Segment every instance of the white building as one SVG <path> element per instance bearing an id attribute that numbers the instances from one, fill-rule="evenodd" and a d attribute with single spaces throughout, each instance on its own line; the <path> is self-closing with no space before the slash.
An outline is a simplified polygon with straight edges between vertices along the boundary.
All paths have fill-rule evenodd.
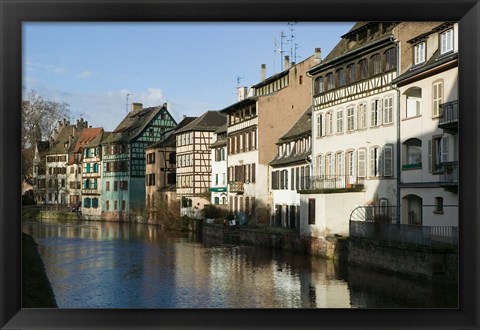
<path id="1" fill-rule="evenodd" d="M 299 229 L 300 209 L 300 194 L 297 192 L 302 189 L 306 189 L 306 182 L 305 177 L 309 175 L 311 156 L 311 109 L 308 109 L 297 122 L 293 125 L 291 129 L 281 137 L 277 143 L 278 148 L 278 152 L 274 159 L 270 162 L 271 170 L 271 188 L 273 193 L 274 217 L 274 226 L 279 226 Z"/>
<path id="2" fill-rule="evenodd" d="M 406 41 L 414 34 L 420 34 L 430 30 L 436 24 L 431 22 L 422 23 L 362 22 L 356 24 L 341 40 L 323 62 L 308 71 L 313 76 L 312 135 L 312 173 L 307 190 L 301 197 L 301 220 L 300 231 L 302 235 L 321 239 L 335 234 L 349 235 L 349 220 L 357 207 L 366 205 L 375 206 L 377 211 L 374 217 L 386 222 L 397 222 L 397 210 L 394 206 L 398 205 L 398 193 L 397 180 L 398 176 L 397 155 L 399 132 L 398 108 L 399 100 L 398 91 L 393 88 L 392 82 L 399 74 L 406 70 L 408 60 L 412 55 L 408 50 Z"/>
<path id="3" fill-rule="evenodd" d="M 228 205 L 227 186 L 227 126 L 225 125 L 214 131 L 211 147 L 212 171 L 210 188 L 211 196 L 211 203 L 215 205 Z"/>
<path id="4" fill-rule="evenodd" d="M 424 33 L 416 36 L 410 40 L 413 55 L 409 69 L 394 81 L 400 91 L 401 173 L 400 183 L 401 211 L 401 223 L 428 226 L 458 226 L 458 77 L 458 23 L 443 23 Z"/>

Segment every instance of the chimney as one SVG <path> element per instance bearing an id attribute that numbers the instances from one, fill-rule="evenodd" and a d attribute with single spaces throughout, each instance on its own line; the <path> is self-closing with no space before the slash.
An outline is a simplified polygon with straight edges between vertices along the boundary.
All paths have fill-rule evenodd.
<path id="1" fill-rule="evenodd" d="M 286 55 L 284 61 L 284 70 L 289 68 L 289 60 L 290 60 L 288 55 Z"/>
<path id="2" fill-rule="evenodd" d="M 167 108 L 167 102 L 165 102 L 164 104 L 163 102 L 163 106 L 166 110 Z"/>
<path id="3" fill-rule="evenodd" d="M 261 81 L 264 81 L 266 78 L 266 64 L 261 64 Z"/>
<path id="4" fill-rule="evenodd" d="M 317 64 L 321 62 L 321 48 L 315 48 L 314 59 L 314 63 Z"/>
<path id="5" fill-rule="evenodd" d="M 245 99 L 247 96 L 247 87 L 243 86 L 241 87 L 237 87 L 237 101 L 241 101 Z"/>
<path id="6" fill-rule="evenodd" d="M 185 115 L 183 115 L 183 119 L 184 119 L 188 116 Z"/>
<path id="7" fill-rule="evenodd" d="M 131 108 L 131 112 L 134 112 L 142 110 L 143 106 L 143 104 L 141 103 L 133 103 L 132 101 Z"/>

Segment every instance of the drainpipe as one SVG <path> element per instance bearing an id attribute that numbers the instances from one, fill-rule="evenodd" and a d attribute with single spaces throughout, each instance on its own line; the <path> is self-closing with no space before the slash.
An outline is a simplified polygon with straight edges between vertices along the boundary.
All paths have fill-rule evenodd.
<path id="1" fill-rule="evenodd" d="M 392 84 L 392 88 L 396 90 L 397 94 L 397 114 L 396 118 L 397 122 L 396 129 L 397 127 L 397 132 L 396 155 L 397 153 L 396 162 L 396 170 L 397 178 L 396 182 L 397 192 L 397 208 L 396 213 L 397 219 L 397 223 L 401 223 L 400 214 L 401 203 L 400 192 L 401 166 L 401 157 L 400 136 L 401 132 L 400 129 L 401 117 L 400 104 L 401 106 L 400 98 L 401 94 L 400 93 L 400 89 Z M 397 40 L 397 51 L 398 49 L 397 58 L 397 78 L 400 74 L 400 56 L 401 52 L 400 51 L 401 43 Z"/>

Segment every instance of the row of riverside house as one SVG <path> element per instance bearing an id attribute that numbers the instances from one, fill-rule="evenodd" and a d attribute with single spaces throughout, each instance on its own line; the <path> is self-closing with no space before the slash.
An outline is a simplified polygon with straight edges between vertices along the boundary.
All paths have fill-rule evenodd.
<path id="1" fill-rule="evenodd" d="M 119 221 L 130 220 L 137 210 L 147 209 L 150 222 L 160 222 L 159 214 L 166 214 L 167 206 L 179 203 L 181 213 L 197 218 L 206 203 L 225 207 L 249 221 L 261 225 L 296 228 L 302 236 L 320 241 L 332 235 L 349 235 L 349 220 L 378 220 L 394 224 L 458 227 L 458 24 L 446 22 L 358 22 L 352 28 L 323 60 L 318 47 L 313 55 L 299 63 L 290 63 L 287 55 L 281 73 L 267 77 L 265 64 L 260 67 L 261 81 L 250 88 L 238 87 L 236 102 L 219 111 L 208 111 L 198 117 L 185 117 L 178 125 L 164 106 L 143 109 L 141 104 L 132 103 L 132 110 L 113 132 L 93 131 L 78 140 L 78 145 L 70 147 L 81 153 L 82 167 L 72 173 L 82 173 L 81 193 L 84 218 Z M 43 190 L 43 200 L 48 204 L 59 198 L 66 203 L 65 195 L 50 195 Z M 44 143 L 37 147 L 49 156 L 63 156 Z M 77 200 L 78 182 L 70 185 L 69 203 Z"/>

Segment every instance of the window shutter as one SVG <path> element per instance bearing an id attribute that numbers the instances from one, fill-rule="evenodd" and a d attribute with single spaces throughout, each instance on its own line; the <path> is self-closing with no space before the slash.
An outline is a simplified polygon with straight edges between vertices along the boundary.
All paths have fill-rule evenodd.
<path id="1" fill-rule="evenodd" d="M 285 181 L 284 184 L 284 189 L 288 189 L 288 170 L 285 170 L 284 173 L 285 176 L 284 181 Z"/>
<path id="2" fill-rule="evenodd" d="M 375 116 L 376 112 L 376 106 L 375 101 L 371 103 L 371 127 L 374 127 L 376 124 L 376 120 Z"/>
<path id="3" fill-rule="evenodd" d="M 359 111 L 355 108 L 353 108 L 354 113 L 353 120 L 354 118 L 353 126 L 353 130 L 356 130 L 358 127 L 358 115 Z"/>
<path id="4" fill-rule="evenodd" d="M 366 175 L 366 167 L 365 150 L 358 150 L 358 177 L 365 177 Z"/>
<path id="5" fill-rule="evenodd" d="M 325 136 L 326 135 L 326 131 L 325 126 L 326 122 L 325 117 L 326 117 L 323 113 L 321 116 L 321 136 Z"/>
<path id="6" fill-rule="evenodd" d="M 390 145 L 388 145 L 384 147 L 384 176 L 392 176 L 393 174 L 393 147 Z"/>
<path id="7" fill-rule="evenodd" d="M 428 172 L 432 172 L 432 140 L 428 140 L 427 147 L 428 145 Z"/>
<path id="8" fill-rule="evenodd" d="M 370 177 L 375 177 L 375 160 L 376 162 L 375 155 L 375 148 L 371 148 L 370 151 Z"/>
<path id="9" fill-rule="evenodd" d="M 383 155 L 382 150 L 383 149 L 379 148 L 377 150 L 377 167 L 378 175 L 379 177 L 383 175 Z"/>
<path id="10" fill-rule="evenodd" d="M 376 125 L 381 125 L 382 123 L 382 104 L 381 100 L 374 101 L 377 103 L 376 115 L 377 121 Z"/>
<path id="11" fill-rule="evenodd" d="M 252 173 L 251 177 L 252 179 L 252 183 L 255 183 L 255 163 L 253 163 L 251 167 Z"/>
<path id="12" fill-rule="evenodd" d="M 448 162 L 448 150 L 449 140 L 448 136 L 446 136 L 442 138 L 442 163 Z"/>

